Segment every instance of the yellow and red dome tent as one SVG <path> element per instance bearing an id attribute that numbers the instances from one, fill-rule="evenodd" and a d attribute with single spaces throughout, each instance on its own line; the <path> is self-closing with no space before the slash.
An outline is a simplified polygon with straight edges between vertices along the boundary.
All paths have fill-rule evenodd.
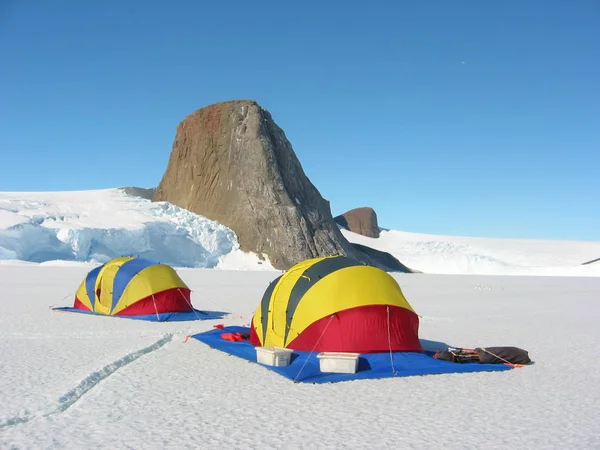
<path id="1" fill-rule="evenodd" d="M 151 259 L 129 256 L 113 259 L 100 266 L 95 268 L 88 273 L 77 289 L 73 308 L 54 308 L 57 310 L 88 313 L 100 315 L 126 317 L 154 321 L 173 321 L 206 319 L 207 313 L 194 309 L 191 303 L 191 291 L 174 269 L 170 266 Z"/>
<path id="2" fill-rule="evenodd" d="M 342 256 L 331 256 L 307 260 L 299 263 L 277 278 L 267 287 L 251 321 L 250 327 L 230 326 L 202 332 L 190 336 L 216 349 L 259 364 L 258 347 L 282 347 L 292 350 L 288 365 L 260 364 L 295 382 L 323 383 L 349 380 L 450 373 L 509 370 L 508 366 L 489 364 L 456 364 L 434 358 L 434 353 L 423 350 L 419 337 L 419 317 L 407 301 L 397 281 L 387 272 Z M 328 356 L 344 358 L 344 354 L 360 354 L 355 373 L 340 373 L 323 371 L 319 359 L 320 352 L 333 352 Z"/>
<path id="3" fill-rule="evenodd" d="M 301 351 L 373 353 L 394 351 L 421 352 L 422 348 L 418 337 L 419 320 L 395 279 L 385 271 L 342 256 L 332 256 L 306 260 L 294 266 L 269 285 L 253 317 L 250 332 L 250 343 L 256 346 L 277 346 Z"/>

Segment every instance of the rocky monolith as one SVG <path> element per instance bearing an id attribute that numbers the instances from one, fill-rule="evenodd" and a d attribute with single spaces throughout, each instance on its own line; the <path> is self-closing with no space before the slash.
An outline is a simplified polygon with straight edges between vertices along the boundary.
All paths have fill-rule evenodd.
<path id="1" fill-rule="evenodd" d="M 236 233 L 242 250 L 267 255 L 275 268 L 284 270 L 305 259 L 321 256 L 342 254 L 388 270 L 409 271 L 399 263 L 393 267 L 351 245 L 342 235 L 332 217 L 329 204 L 306 176 L 284 132 L 273 120 L 270 114 L 253 101 L 229 101 L 211 105 L 195 112 L 187 117 L 179 124 L 166 171 L 153 197 L 153 201 L 167 201 L 226 225 Z"/>

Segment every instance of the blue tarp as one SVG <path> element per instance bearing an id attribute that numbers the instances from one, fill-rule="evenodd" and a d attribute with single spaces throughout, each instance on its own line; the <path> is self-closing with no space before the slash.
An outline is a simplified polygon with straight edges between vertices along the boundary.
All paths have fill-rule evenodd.
<path id="1" fill-rule="evenodd" d="M 398 352 L 389 353 L 361 354 L 359 358 L 358 370 L 355 374 L 332 373 L 324 373 L 320 372 L 317 354 L 303 351 L 293 351 L 289 366 L 279 367 L 264 365 L 260 365 L 296 382 L 321 383 L 347 381 L 359 379 L 370 379 L 452 373 L 467 373 L 489 371 L 500 371 L 509 370 L 513 367 L 501 364 L 457 363 L 434 359 L 431 352 L 418 353 Z M 234 342 L 226 340 L 220 336 L 224 333 L 249 333 L 249 328 L 234 326 L 222 328 L 196 334 L 191 336 L 213 348 L 256 363 L 256 350 L 248 341 Z M 392 358 L 394 371 L 392 368 Z"/>
<path id="2" fill-rule="evenodd" d="M 161 313 L 157 314 L 130 316 L 124 316 L 100 314 L 71 307 L 57 307 L 52 310 L 58 311 L 79 313 L 105 317 L 130 319 L 160 322 L 190 321 L 195 320 L 210 320 L 223 318 L 228 313 L 213 311 L 204 311 L 196 310 L 181 312 Z"/>

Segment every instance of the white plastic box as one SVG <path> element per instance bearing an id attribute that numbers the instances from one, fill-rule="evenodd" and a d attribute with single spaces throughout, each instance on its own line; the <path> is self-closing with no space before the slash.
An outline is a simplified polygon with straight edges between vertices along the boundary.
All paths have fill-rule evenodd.
<path id="1" fill-rule="evenodd" d="M 332 352 L 322 352 L 317 355 L 320 365 L 320 371 L 323 372 L 348 373 L 356 373 L 360 354 L 358 353 Z"/>
<path id="2" fill-rule="evenodd" d="M 269 346 L 267 347 L 255 347 L 257 355 L 257 362 L 267 365 L 274 366 L 285 366 L 289 365 L 291 355 L 294 350 L 273 346 Z"/>

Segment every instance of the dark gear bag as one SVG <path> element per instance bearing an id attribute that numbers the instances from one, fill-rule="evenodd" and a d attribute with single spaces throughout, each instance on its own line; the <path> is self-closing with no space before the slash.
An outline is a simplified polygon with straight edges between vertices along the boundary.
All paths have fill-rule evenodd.
<path id="1" fill-rule="evenodd" d="M 527 364 L 531 362 L 528 351 L 515 347 L 486 347 L 484 348 L 476 348 L 475 350 L 479 356 L 479 362 L 485 364 L 498 364 L 502 363 L 519 364 Z"/>
<path id="2" fill-rule="evenodd" d="M 437 359 L 458 363 L 479 363 L 479 353 L 471 349 L 467 349 L 450 347 L 446 350 L 442 351 L 438 351 L 433 357 Z"/>
<path id="3" fill-rule="evenodd" d="M 520 365 L 527 364 L 531 362 L 527 351 L 516 347 L 490 347 L 470 349 L 449 347 L 447 350 L 439 351 L 433 356 L 436 359 L 459 363 L 503 364 L 516 365 Z"/>

